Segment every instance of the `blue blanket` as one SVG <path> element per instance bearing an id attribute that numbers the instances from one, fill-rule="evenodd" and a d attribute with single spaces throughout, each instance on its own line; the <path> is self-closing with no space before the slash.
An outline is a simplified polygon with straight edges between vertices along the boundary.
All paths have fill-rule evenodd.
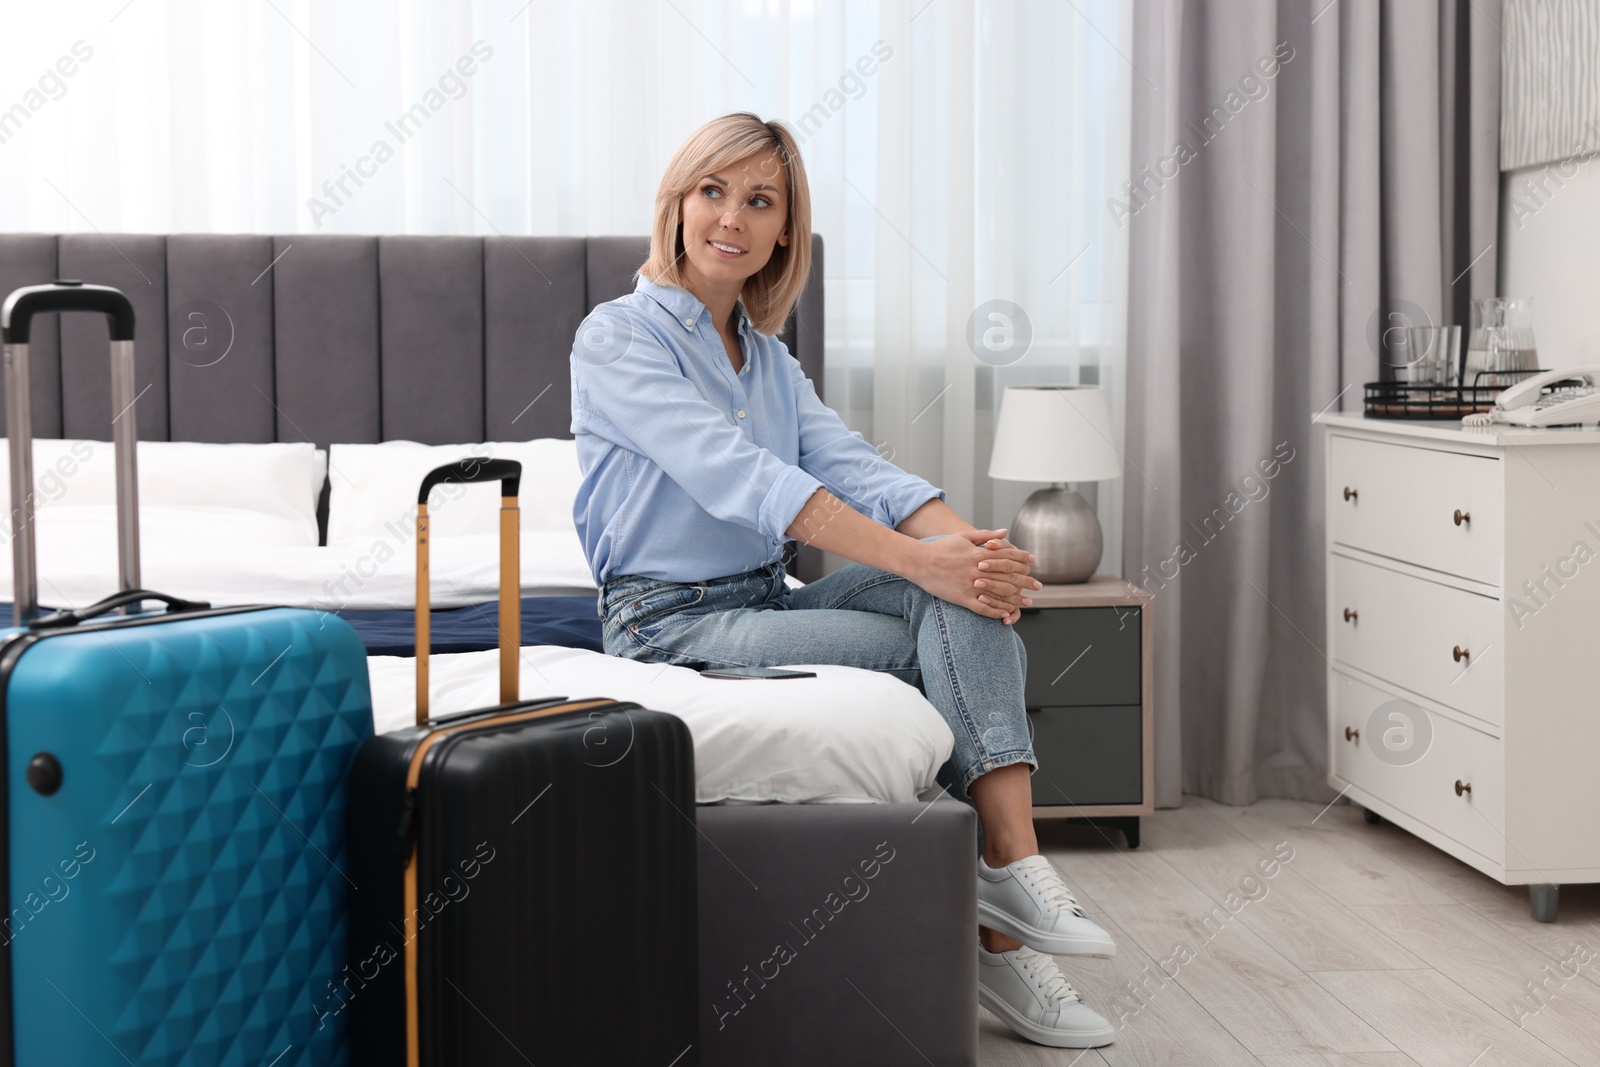
<path id="1" fill-rule="evenodd" d="M 602 629 L 596 610 L 596 597 L 532 597 L 521 599 L 521 645 L 555 645 L 603 652 Z M 430 653 L 439 654 L 486 650 L 498 647 L 497 604 L 492 602 L 431 612 Z M 414 612 L 410 610 L 341 610 L 333 613 L 348 622 L 365 643 L 369 655 L 415 656 Z"/>
<path id="2" fill-rule="evenodd" d="M 577 597 L 532 597 L 522 599 L 520 645 L 554 645 L 603 652 L 602 628 L 597 613 L 595 596 Z M 498 648 L 497 605 L 493 602 L 431 612 L 431 654 L 479 651 Z M 332 612 L 350 624 L 366 645 L 368 655 L 415 656 L 414 612 L 408 609 L 394 610 L 345 610 Z M 10 625 L 11 604 L 0 602 L 0 626 Z"/>

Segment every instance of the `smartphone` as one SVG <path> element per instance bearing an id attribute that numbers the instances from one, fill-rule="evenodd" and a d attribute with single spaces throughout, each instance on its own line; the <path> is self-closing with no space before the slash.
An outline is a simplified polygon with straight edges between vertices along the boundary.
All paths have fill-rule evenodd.
<path id="1" fill-rule="evenodd" d="M 699 672 L 703 677 L 712 678 L 742 679 L 747 678 L 765 679 L 810 678 L 816 677 L 815 672 L 792 670 L 769 667 L 733 667 L 719 670 L 706 669 Z"/>

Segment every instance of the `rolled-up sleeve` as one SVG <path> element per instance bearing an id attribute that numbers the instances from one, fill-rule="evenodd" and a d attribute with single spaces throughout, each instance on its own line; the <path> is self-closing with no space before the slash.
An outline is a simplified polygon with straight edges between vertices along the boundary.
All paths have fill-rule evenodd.
<path id="1" fill-rule="evenodd" d="M 850 430 L 834 410 L 822 402 L 797 359 L 785 352 L 796 400 L 800 439 L 799 465 L 806 471 L 820 479 L 827 488 L 854 508 L 883 525 L 894 528 L 930 499 L 945 499 L 945 491 L 891 463 L 858 432 Z"/>
<path id="2" fill-rule="evenodd" d="M 723 410 L 708 401 L 682 372 L 672 354 L 648 332 L 644 321 L 630 317 L 627 323 L 598 324 L 612 336 L 629 336 L 623 355 L 603 365 L 581 357 L 575 344 L 572 365 L 574 431 L 586 431 L 650 459 L 704 510 L 715 518 L 754 529 L 775 541 L 782 540 L 807 501 L 824 483 L 817 477 L 749 441 Z M 626 310 L 602 306 L 579 329 L 580 338 L 598 316 L 627 316 Z"/>

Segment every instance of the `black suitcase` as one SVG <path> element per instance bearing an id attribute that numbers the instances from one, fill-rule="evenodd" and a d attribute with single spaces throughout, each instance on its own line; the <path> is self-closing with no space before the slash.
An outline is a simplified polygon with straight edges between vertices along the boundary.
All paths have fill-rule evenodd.
<path id="1" fill-rule="evenodd" d="M 471 459 L 431 472 L 420 490 L 417 522 L 418 580 L 417 608 L 418 726 L 375 737 L 362 747 L 353 766 L 350 793 L 351 917 L 349 958 L 332 1011 L 348 1011 L 354 1064 L 414 1067 L 608 1065 L 691 1067 L 698 1064 L 697 874 L 692 738 L 680 718 L 607 699 L 518 701 L 518 465 L 515 461 Z M 427 714 L 428 598 L 427 495 L 434 484 L 501 480 L 501 706 L 431 719 Z"/>

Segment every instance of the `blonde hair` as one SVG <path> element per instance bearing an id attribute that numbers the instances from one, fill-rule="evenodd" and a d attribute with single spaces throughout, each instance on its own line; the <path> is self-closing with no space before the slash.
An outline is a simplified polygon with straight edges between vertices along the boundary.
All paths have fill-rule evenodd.
<path id="1" fill-rule="evenodd" d="M 808 279 L 811 260 L 811 214 L 808 184 L 797 144 L 787 127 L 777 119 L 766 123 L 753 113 L 741 112 L 721 116 L 701 126 L 686 139 L 669 161 L 658 190 L 649 257 L 637 272 L 654 283 L 688 289 L 687 278 L 680 264 L 685 251 L 682 239 L 682 201 L 705 175 L 767 149 L 778 152 L 787 178 L 787 245 L 775 245 L 770 260 L 745 283 L 740 297 L 756 331 L 773 336 L 782 330 Z"/>

